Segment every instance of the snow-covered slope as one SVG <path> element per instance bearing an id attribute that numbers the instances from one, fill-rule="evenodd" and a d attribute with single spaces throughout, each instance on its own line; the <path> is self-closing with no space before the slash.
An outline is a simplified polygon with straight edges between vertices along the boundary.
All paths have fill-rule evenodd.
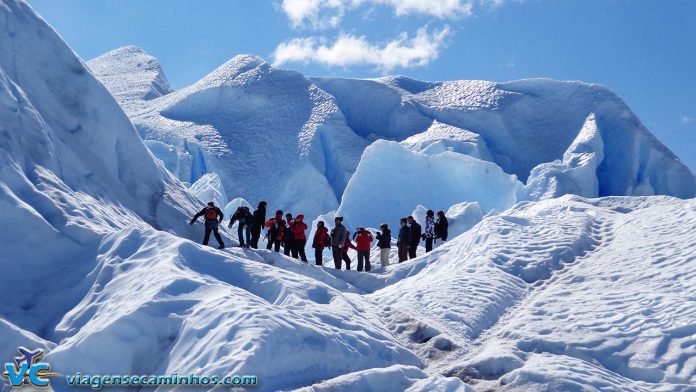
<path id="1" fill-rule="evenodd" d="M 193 183 L 206 173 L 217 173 L 229 197 L 242 197 L 254 203 L 264 199 L 275 207 L 314 216 L 335 208 L 367 142 L 353 133 L 347 126 L 332 97 L 297 72 L 276 69 L 254 55 L 240 55 L 232 59 L 193 85 L 153 100 L 134 95 L 117 94 L 116 99 L 130 110 L 132 120 L 152 150 L 182 181 Z M 100 77 L 104 72 L 116 78 L 118 74 L 130 74 L 143 59 L 142 51 L 125 47 L 89 62 L 100 70 L 97 74 L 105 85 L 112 87 L 114 80 Z M 135 74 L 141 79 L 134 83 L 133 89 L 150 84 L 150 76 Z M 109 89 L 119 91 L 123 88 L 118 84 Z"/>
<path id="2" fill-rule="evenodd" d="M 364 296 L 375 305 L 385 324 L 427 363 L 427 372 L 461 378 L 478 390 L 546 391 L 551 390 L 621 390 L 625 391 L 692 390 L 696 380 L 696 352 L 694 345 L 696 310 L 696 244 L 689 238 L 696 227 L 696 201 L 664 197 L 624 197 L 587 200 L 572 195 L 556 199 L 521 203 L 500 214 L 486 217 L 474 228 L 414 262 L 401 264 L 373 276 L 349 281 L 372 294 Z"/>
<path id="3" fill-rule="evenodd" d="M 0 25 L 4 27 L 0 39 L 0 219 L 2 223 L 0 268 L 2 272 L 0 319 L 38 340 L 38 335 L 45 337 L 86 288 L 81 280 L 92 267 L 95 243 L 105 234 L 129 227 L 152 228 L 170 231 L 187 238 L 195 235 L 184 221 L 198 202 L 170 173 L 158 165 L 117 103 L 59 36 L 23 2 L 8 0 L 0 3 Z M 14 350 L 11 346 L 3 346 L 2 350 Z"/>
<path id="4" fill-rule="evenodd" d="M 76 202 L 71 208 L 81 209 L 79 197 L 90 198 L 99 203 L 112 203 L 133 211 L 140 219 L 157 228 L 178 229 L 177 214 L 191 199 L 186 189 L 154 160 L 124 113 L 111 96 L 53 30 L 23 2 L 7 1 L 2 4 L 0 17 L 6 33 L 0 36 L 0 67 L 2 118 L 3 180 L 6 199 L 25 200 L 35 216 L 41 217 L 55 228 L 66 224 L 61 217 L 77 218 L 77 210 L 60 213 L 58 206 Z M 94 211 L 92 219 L 105 220 L 105 216 Z M 101 222 L 98 227 L 117 225 Z"/>
<path id="5" fill-rule="evenodd" d="M 173 374 L 230 375 L 235 374 L 256 375 L 260 382 L 258 390 L 269 391 L 305 386 L 314 382 L 373 367 L 380 368 L 396 364 L 422 366 L 421 360 L 397 341 L 363 305 L 345 295 L 356 290 L 337 281 L 334 288 L 320 280 L 267 265 L 282 261 L 282 256 L 265 251 L 258 255 L 250 251 L 230 253 L 207 251 L 204 247 L 165 233 L 148 230 L 130 230 L 108 236 L 100 243 L 98 262 L 86 279 L 90 288 L 82 300 L 61 321 L 52 337 L 62 343 L 49 354 L 48 360 L 64 373 L 103 374 Z M 337 280 L 328 274 L 317 272 L 325 280 Z"/>

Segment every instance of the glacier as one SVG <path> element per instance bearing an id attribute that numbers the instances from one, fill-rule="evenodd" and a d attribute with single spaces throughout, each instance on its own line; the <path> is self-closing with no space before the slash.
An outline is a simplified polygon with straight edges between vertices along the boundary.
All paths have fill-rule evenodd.
<path id="1" fill-rule="evenodd" d="M 622 101 L 604 87 L 576 82 L 533 80 L 503 83 L 473 81 L 423 82 L 403 77 L 372 79 L 312 78 L 272 67 L 257 56 L 239 55 L 194 85 L 177 91 L 169 85 L 157 60 L 140 49 L 128 46 L 85 64 L 45 21 L 22 0 L 0 0 L 0 189 L 1 249 L 0 356 L 10 362 L 19 346 L 44 349 L 53 370 L 63 374 L 254 374 L 259 380 L 258 391 L 538 391 L 559 390 L 690 391 L 696 383 L 696 245 L 692 239 L 696 224 L 693 174 L 641 125 Z M 237 248 L 232 231 L 221 228 L 229 249 L 219 250 L 200 245 L 202 226 L 188 226 L 188 219 L 211 199 L 229 214 L 241 205 L 255 205 L 261 199 L 269 200 L 269 212 L 279 207 L 329 221 L 339 212 L 351 229 L 388 222 L 395 231 L 398 218 L 410 213 L 420 221 L 428 208 L 447 211 L 451 238 L 417 259 L 364 273 L 315 267 L 270 251 Z M 48 390 L 70 391 L 63 378 L 54 377 Z M 13 390 L 3 376 L 0 391 Z M 379 250 L 372 244 L 371 259 L 377 261 Z M 268 163 L 268 155 L 289 158 Z"/>
<path id="2" fill-rule="evenodd" d="M 92 60 L 88 66 L 98 71 L 94 74 L 110 89 L 126 111 L 143 138 L 162 162 L 182 181 L 192 184 L 207 173 L 217 173 L 227 195 L 255 202 L 265 200 L 283 210 L 300 211 L 311 217 L 337 208 L 340 197 L 368 142 L 354 133 L 347 125 L 333 98 L 299 73 L 274 68 L 256 55 L 238 55 L 193 85 L 152 99 L 145 98 L 154 95 L 153 72 L 138 72 L 141 62 L 158 64 L 140 50 L 121 48 Z M 141 78 L 131 89 L 140 93 L 121 93 L 128 90 L 120 79 L 114 86 L 113 78 L 120 73 Z M 305 187 L 297 187 L 299 181 Z"/>
<path id="3" fill-rule="evenodd" d="M 438 172 L 418 167 L 419 155 L 413 153 L 409 169 L 383 166 L 394 154 L 379 144 L 383 140 L 398 142 L 410 151 L 434 157 L 447 152 L 494 163 L 505 173 L 517 177 L 516 198 L 495 209 L 511 208 L 515 201 L 537 200 L 571 194 L 593 197 L 620 195 L 669 195 L 685 198 L 696 196 L 695 176 L 641 124 L 623 101 L 602 85 L 544 79 L 531 79 L 502 83 L 471 80 L 424 82 L 401 76 L 370 79 L 306 77 L 296 72 L 276 68 L 254 55 L 239 55 L 189 87 L 169 93 L 158 86 L 168 86 L 158 61 L 137 48 L 128 47 L 115 50 L 88 62 L 96 74 L 124 108 L 155 155 L 184 183 L 192 183 L 208 173 L 218 174 L 229 198 L 241 197 L 253 203 L 264 198 L 282 210 L 315 217 L 330 211 L 353 211 L 355 200 L 371 195 L 370 208 L 364 209 L 357 226 L 396 219 L 425 200 L 411 202 L 397 214 L 389 212 L 399 194 L 387 185 L 377 199 L 364 177 L 388 169 L 389 176 L 406 185 L 427 177 L 432 182 L 458 183 L 450 173 L 467 169 L 460 163 Z M 481 201 L 470 197 L 428 206 L 445 210 L 457 203 Z M 467 182 L 459 186 L 485 189 L 486 184 Z M 129 88 L 115 75 L 128 75 Z M 460 195 L 471 190 L 457 190 Z"/>
<path id="4" fill-rule="evenodd" d="M 516 202 L 519 183 L 516 176 L 507 174 L 494 163 L 480 160 L 467 155 L 447 151 L 433 156 L 412 151 L 397 142 L 379 140 L 366 149 L 355 173 L 349 182 L 337 213 L 345 218 L 346 223 L 351 227 L 362 226 L 379 227 L 380 223 L 387 222 L 396 227 L 400 219 L 420 203 L 426 206 L 442 206 L 446 208 L 465 201 L 476 201 L 485 211 L 507 209 Z"/>

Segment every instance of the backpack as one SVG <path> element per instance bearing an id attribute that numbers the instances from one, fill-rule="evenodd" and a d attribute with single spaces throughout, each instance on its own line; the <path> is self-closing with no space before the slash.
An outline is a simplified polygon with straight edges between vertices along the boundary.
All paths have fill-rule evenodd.
<path id="1" fill-rule="evenodd" d="M 217 220 L 218 213 L 217 212 L 216 208 L 207 208 L 205 215 L 207 221 L 208 220 Z"/>
<path id="2" fill-rule="evenodd" d="M 242 219 L 243 223 L 248 225 L 252 223 L 252 219 L 253 217 L 248 207 L 243 207 L 242 215 Z"/>

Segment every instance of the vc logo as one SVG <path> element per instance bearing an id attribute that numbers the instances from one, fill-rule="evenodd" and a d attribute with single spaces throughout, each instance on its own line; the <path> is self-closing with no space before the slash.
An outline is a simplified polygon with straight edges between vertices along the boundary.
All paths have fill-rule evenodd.
<path id="1" fill-rule="evenodd" d="M 39 361 L 44 355 L 43 350 L 39 349 L 33 352 L 23 347 L 19 347 L 18 351 L 22 355 L 14 358 L 14 363 L 5 363 L 5 368 L 2 374 L 9 382 L 11 386 L 20 386 L 30 384 L 39 387 L 44 387 L 48 386 L 50 382 L 47 377 L 60 375 L 50 371 L 50 365 Z"/>

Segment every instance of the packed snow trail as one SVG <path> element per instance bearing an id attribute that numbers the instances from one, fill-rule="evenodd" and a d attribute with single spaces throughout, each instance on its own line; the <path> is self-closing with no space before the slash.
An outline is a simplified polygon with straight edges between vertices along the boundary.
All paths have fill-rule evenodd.
<path id="1" fill-rule="evenodd" d="M 406 265 L 397 265 L 380 277 L 386 283 L 396 276 L 407 276 L 368 296 L 397 337 L 428 363 L 428 373 L 459 376 L 477 389 L 498 388 L 532 390 L 553 386 L 561 391 L 582 385 L 615 390 L 689 390 L 696 381 L 696 346 L 694 341 L 696 289 L 696 275 L 693 271 L 696 247 L 689 237 L 696 227 L 696 203 L 663 197 L 641 198 L 613 198 L 590 200 L 574 197 L 564 198 L 520 205 L 495 217 L 488 217 L 473 229 L 430 254 Z"/>

